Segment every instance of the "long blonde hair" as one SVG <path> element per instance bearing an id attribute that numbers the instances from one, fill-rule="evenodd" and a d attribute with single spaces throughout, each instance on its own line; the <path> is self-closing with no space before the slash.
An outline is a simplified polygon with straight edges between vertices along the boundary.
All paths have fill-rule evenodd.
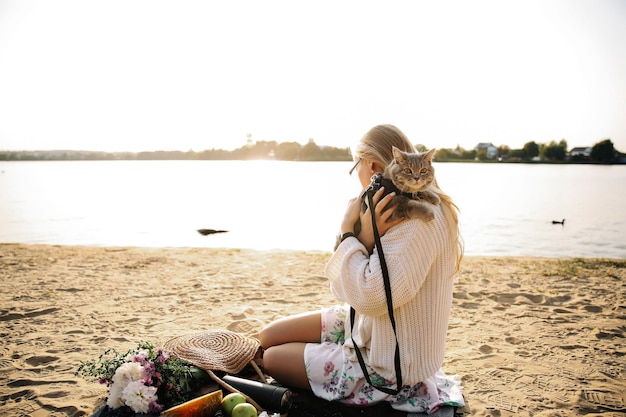
<path id="1" fill-rule="evenodd" d="M 393 160 L 392 149 L 393 145 L 402 151 L 415 153 L 416 150 L 407 137 L 401 130 L 394 126 L 389 124 L 384 124 L 373 127 L 362 137 L 355 150 L 355 156 L 359 158 L 363 158 L 376 163 L 384 169 Z M 458 217 L 459 213 L 459 209 L 452 199 L 440 189 L 435 180 L 432 190 L 438 194 L 441 199 L 442 209 L 448 225 L 448 232 L 452 241 L 455 242 L 456 252 L 456 261 L 455 272 L 459 271 L 464 251 L 463 241 L 460 234 Z"/>

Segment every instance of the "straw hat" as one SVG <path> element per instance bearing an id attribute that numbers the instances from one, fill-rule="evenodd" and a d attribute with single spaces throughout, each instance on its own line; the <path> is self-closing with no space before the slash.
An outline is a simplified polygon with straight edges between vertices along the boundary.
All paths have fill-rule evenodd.
<path id="1" fill-rule="evenodd" d="M 221 371 L 236 374 L 242 371 L 254 358 L 260 346 L 260 342 L 256 339 L 252 338 L 227 330 L 209 330 L 201 332 L 188 334 L 179 336 L 166 341 L 163 346 L 166 351 L 206 371 Z"/>

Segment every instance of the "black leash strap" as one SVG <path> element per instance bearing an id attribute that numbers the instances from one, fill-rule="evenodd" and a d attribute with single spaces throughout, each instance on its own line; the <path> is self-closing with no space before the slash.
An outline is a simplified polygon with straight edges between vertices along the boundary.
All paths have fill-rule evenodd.
<path id="1" fill-rule="evenodd" d="M 368 190 L 367 194 L 369 207 L 372 219 L 372 223 L 375 241 L 383 275 L 388 311 L 389 316 L 396 340 L 396 344 L 394 361 L 396 376 L 396 389 L 374 385 L 371 380 L 361 353 L 359 347 L 352 337 L 355 318 L 355 312 L 354 308 L 350 307 L 351 332 L 351 336 L 357 357 L 363 373 L 369 385 L 383 392 L 391 395 L 395 395 L 399 393 L 402 387 L 402 381 L 400 357 L 399 346 L 396 329 L 396 325 L 393 310 L 391 287 L 388 271 L 381 244 L 379 233 L 377 228 L 373 203 L 373 198 L 374 190 Z"/>

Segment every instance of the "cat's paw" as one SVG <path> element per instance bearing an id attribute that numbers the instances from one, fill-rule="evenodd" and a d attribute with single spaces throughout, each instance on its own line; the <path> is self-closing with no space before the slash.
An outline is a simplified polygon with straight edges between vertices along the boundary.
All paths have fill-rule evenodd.
<path id="1" fill-rule="evenodd" d="M 422 220 L 427 223 L 431 222 L 435 217 L 434 212 L 431 210 L 429 210 L 425 212 L 422 217 Z"/>
<path id="2" fill-rule="evenodd" d="M 435 193 L 430 191 L 426 191 L 428 192 L 424 192 L 422 198 L 427 202 L 434 205 L 438 205 L 441 203 L 441 199 L 438 194 Z"/>
<path id="3" fill-rule="evenodd" d="M 431 221 L 435 218 L 434 210 L 428 203 L 422 202 L 412 201 L 406 214 L 405 218 L 418 219 L 422 221 L 427 223 Z"/>

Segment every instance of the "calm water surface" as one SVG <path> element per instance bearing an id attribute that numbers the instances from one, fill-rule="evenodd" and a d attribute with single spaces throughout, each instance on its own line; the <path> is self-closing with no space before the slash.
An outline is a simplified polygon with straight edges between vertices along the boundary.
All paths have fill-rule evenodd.
<path id="1" fill-rule="evenodd" d="M 206 161 L 74 161 L 70 162 L 0 162 L 0 242 L 38 243 L 104 246 L 193 247 L 231 247 L 260 249 L 331 250 L 347 200 L 361 190 L 357 180 L 346 173 L 352 164 L 344 162 Z M 626 166 L 479 164 L 439 163 L 435 165 L 440 186 L 453 197 L 461 209 L 461 225 L 468 255 L 571 257 L 605 257 L 626 258 Z M 228 233 L 203 237 L 195 231 L 200 228 L 225 229 Z M 564 219 L 565 225 L 553 225 L 551 221 Z"/>

